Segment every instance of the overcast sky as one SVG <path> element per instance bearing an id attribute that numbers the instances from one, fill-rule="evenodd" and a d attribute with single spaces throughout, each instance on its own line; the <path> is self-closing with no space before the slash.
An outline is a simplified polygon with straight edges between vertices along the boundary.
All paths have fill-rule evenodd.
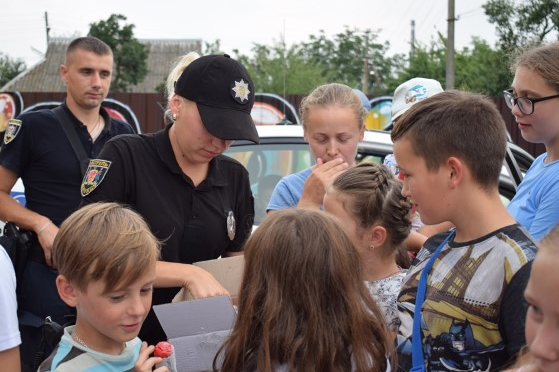
<path id="1" fill-rule="evenodd" d="M 417 41 L 428 43 L 438 32 L 447 35 L 447 0 L 299 0 L 266 1 L 218 0 L 175 1 L 167 0 L 149 1 L 139 0 L 98 0 L 89 2 L 61 0 L 18 0 L 2 7 L 2 20 L 0 24 L 0 51 L 14 58 L 21 58 L 29 65 L 39 61 L 46 48 L 45 12 L 47 12 L 51 36 L 68 37 L 83 36 L 88 32 L 90 23 L 106 20 L 113 13 L 125 14 L 127 22 L 135 25 L 135 34 L 137 38 L 200 39 L 204 42 L 213 42 L 220 38 L 222 48 L 226 53 L 238 48 L 241 53 L 248 54 L 253 43 L 270 45 L 284 35 L 287 45 L 307 40 L 310 34 L 318 35 L 321 29 L 329 36 L 343 31 L 345 26 L 352 28 L 380 30 L 380 41 L 389 41 L 391 46 L 390 53 L 408 53 L 411 31 L 410 21 L 415 20 L 415 35 Z M 458 17 L 455 28 L 455 42 L 458 49 L 470 44 L 472 36 L 480 36 L 493 44 L 496 39 L 494 26 L 488 22 L 481 6 L 487 0 L 456 0 L 455 13 Z"/>

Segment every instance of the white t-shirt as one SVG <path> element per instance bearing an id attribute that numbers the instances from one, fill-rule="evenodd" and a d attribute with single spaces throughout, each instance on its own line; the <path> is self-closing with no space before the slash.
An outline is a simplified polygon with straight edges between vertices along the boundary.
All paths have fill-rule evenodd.
<path id="1" fill-rule="evenodd" d="M 407 272 L 407 271 L 401 268 L 399 272 L 386 278 L 374 281 L 364 281 L 371 295 L 377 304 L 384 316 L 386 323 L 391 331 L 397 331 L 400 324 L 400 320 L 398 315 L 397 300 L 402 284 Z"/>
<path id="2" fill-rule="evenodd" d="M 7 253 L 4 248 L 0 245 L 0 331 L 0 351 L 4 351 L 15 347 L 21 344 L 21 339 L 18 326 L 17 311 L 16 286 L 16 279 L 14 269 L 11 261 Z"/>

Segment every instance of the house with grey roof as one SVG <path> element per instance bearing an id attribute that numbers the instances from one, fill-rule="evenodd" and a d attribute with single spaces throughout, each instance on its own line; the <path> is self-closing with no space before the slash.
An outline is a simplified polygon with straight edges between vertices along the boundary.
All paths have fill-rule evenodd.
<path id="1" fill-rule="evenodd" d="M 66 48 L 74 38 L 65 38 L 53 37 L 49 41 L 44 59 L 20 74 L 2 87 L 0 91 L 39 92 L 66 92 L 66 88 L 59 77 L 59 66 L 64 63 Z M 191 51 L 201 54 L 202 39 L 137 39 L 142 43 L 146 45 L 149 53 L 147 63 L 148 73 L 143 81 L 138 84 L 131 86 L 129 92 L 134 93 L 156 93 L 157 89 L 165 80 L 170 70 L 179 57 Z"/>

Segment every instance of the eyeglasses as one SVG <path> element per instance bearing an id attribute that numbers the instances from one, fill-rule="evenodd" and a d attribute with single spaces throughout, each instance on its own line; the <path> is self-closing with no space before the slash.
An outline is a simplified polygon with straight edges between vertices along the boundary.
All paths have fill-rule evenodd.
<path id="1" fill-rule="evenodd" d="M 521 112 L 526 115 L 531 115 L 534 111 L 535 103 L 555 98 L 559 98 L 559 94 L 537 98 L 522 97 L 518 97 L 514 96 L 512 88 L 504 91 L 503 94 L 507 105 L 511 110 L 516 104 Z"/>

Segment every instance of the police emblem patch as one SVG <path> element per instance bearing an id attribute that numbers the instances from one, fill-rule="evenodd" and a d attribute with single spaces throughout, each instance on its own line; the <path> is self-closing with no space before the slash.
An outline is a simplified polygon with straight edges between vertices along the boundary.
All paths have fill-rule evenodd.
<path id="1" fill-rule="evenodd" d="M 236 101 L 241 104 L 246 104 L 249 100 L 249 95 L 251 92 L 249 88 L 248 82 L 245 82 L 241 77 L 240 81 L 234 81 L 231 85 L 231 90 L 232 90 L 231 94 L 232 96 L 235 100 Z"/>
<path id="2" fill-rule="evenodd" d="M 232 211 L 230 211 L 228 212 L 227 221 L 227 231 L 229 239 L 232 241 L 234 240 L 235 236 L 236 225 L 234 215 Z"/>
<path id="3" fill-rule="evenodd" d="M 90 193 L 102 182 L 106 175 L 111 165 L 111 161 L 100 159 L 93 159 L 89 161 L 89 165 L 86 171 L 81 187 L 81 195 L 84 197 Z"/>
<path id="4" fill-rule="evenodd" d="M 17 119 L 10 119 L 5 131 L 4 136 L 4 144 L 6 144 L 10 143 L 13 139 L 15 139 L 18 134 L 20 131 L 22 125 L 22 121 Z"/>

